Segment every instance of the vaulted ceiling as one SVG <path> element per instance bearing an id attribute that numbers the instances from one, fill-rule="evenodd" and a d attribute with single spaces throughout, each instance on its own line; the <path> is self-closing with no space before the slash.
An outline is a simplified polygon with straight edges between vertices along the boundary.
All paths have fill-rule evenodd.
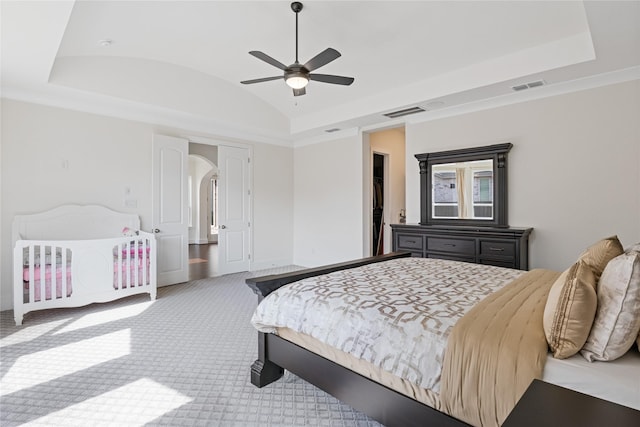
<path id="1" fill-rule="evenodd" d="M 306 1 L 299 17 L 299 60 L 303 63 L 329 46 L 343 55 L 317 72 L 356 77 L 351 87 L 310 81 L 304 96 L 295 97 L 282 79 L 246 86 L 239 81 L 282 74 L 280 70 L 248 54 L 251 50 L 259 50 L 287 65 L 295 61 L 295 16 L 288 1 L 2 1 L 2 96 L 164 124 L 231 137 L 284 144 L 321 137 L 328 130 L 384 126 L 410 119 L 421 120 L 486 103 L 507 103 L 606 81 L 640 78 L 640 1 L 575 1 Z M 400 119 L 389 119 L 382 114 L 417 105 L 427 111 Z M 511 87 L 542 80 L 545 86 L 516 92 Z"/>

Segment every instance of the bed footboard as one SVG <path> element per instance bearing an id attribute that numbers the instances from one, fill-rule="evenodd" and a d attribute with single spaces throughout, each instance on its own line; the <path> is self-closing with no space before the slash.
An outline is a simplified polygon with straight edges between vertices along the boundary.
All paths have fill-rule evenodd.
<path id="1" fill-rule="evenodd" d="M 399 258 L 410 257 L 412 253 L 406 252 L 394 252 L 387 254 L 381 255 L 340 263 L 319 267 L 300 270 L 289 273 L 248 278 L 245 282 L 259 297 L 259 301 L 275 290 L 287 284 L 311 277 L 357 267 L 363 266 L 369 264 L 386 261 Z"/>

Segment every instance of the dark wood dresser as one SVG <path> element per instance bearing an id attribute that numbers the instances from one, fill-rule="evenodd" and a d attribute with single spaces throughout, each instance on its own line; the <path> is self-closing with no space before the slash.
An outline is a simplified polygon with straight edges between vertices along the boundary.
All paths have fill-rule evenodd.
<path id="1" fill-rule="evenodd" d="M 393 251 L 406 251 L 411 252 L 412 256 L 455 260 L 524 270 L 528 270 L 528 238 L 533 228 L 442 226 L 434 226 L 402 224 L 392 224 Z"/>

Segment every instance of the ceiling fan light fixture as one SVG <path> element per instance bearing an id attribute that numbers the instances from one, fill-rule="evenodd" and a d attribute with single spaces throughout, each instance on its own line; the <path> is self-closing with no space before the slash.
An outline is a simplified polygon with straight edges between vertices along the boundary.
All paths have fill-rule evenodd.
<path id="1" fill-rule="evenodd" d="M 304 88 L 308 84 L 309 80 L 307 76 L 302 73 L 292 73 L 285 78 L 286 84 L 290 87 L 294 89 L 300 89 Z"/>

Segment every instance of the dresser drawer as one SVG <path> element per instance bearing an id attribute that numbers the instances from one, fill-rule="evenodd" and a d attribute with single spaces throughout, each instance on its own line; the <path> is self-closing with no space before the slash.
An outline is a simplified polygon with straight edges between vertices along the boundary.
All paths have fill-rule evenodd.
<path id="1" fill-rule="evenodd" d="M 503 241 L 494 241 L 480 240 L 480 256 L 494 256 L 514 258 L 515 254 L 515 249 L 516 245 L 515 242 Z"/>
<path id="2" fill-rule="evenodd" d="M 475 255 L 475 240 L 469 239 L 470 240 L 463 239 L 443 238 L 427 237 L 427 250 L 432 251 L 445 252 L 459 254 Z"/>
<path id="3" fill-rule="evenodd" d="M 451 254 L 433 253 L 429 253 L 426 258 L 441 259 L 455 261 L 467 262 L 471 263 L 475 263 L 475 259 L 474 257 L 470 257 L 458 256 Z"/>
<path id="4" fill-rule="evenodd" d="M 424 247 L 423 242 L 423 236 L 408 234 L 397 234 L 397 244 L 398 242 L 397 248 L 398 250 L 403 249 L 409 249 L 418 250 L 422 251 Z"/>
<path id="5" fill-rule="evenodd" d="M 490 265 L 494 266 L 501 267 L 516 269 L 517 267 L 514 260 L 513 259 L 509 260 L 487 259 L 480 259 L 479 262 L 481 264 Z"/>

